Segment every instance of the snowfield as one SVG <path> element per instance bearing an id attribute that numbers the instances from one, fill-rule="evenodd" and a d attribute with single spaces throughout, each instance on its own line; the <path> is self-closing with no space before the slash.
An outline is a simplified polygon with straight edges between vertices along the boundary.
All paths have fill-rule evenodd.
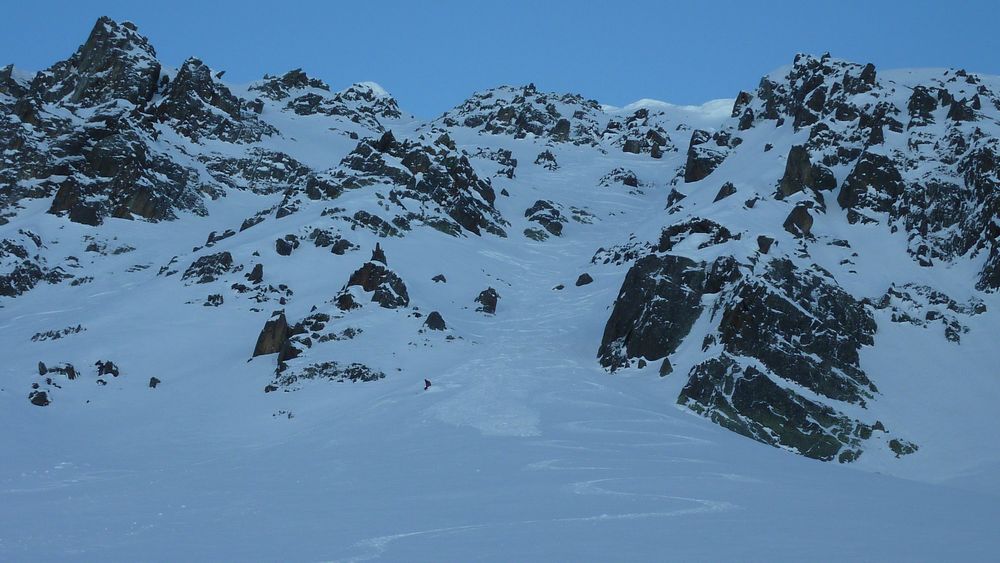
<path id="1" fill-rule="evenodd" d="M 585 104 L 566 143 L 545 135 L 489 133 L 473 119 L 484 103 L 454 110 L 458 126 L 400 115 L 376 118 L 384 132 L 335 113 L 301 115 L 268 98 L 258 119 L 279 133 L 240 143 L 206 137 L 196 141 L 160 122 L 152 145 L 192 169 L 205 184 L 218 183 L 202 156 L 243 158 L 258 149 L 284 154 L 315 172 L 348 170 L 341 162 L 367 137 L 434 143 L 443 131 L 497 194 L 493 207 L 507 236 L 457 229 L 455 236 L 416 220 L 396 237 L 347 219 L 360 209 L 387 218 L 399 211 L 384 180 L 321 199 L 301 198 L 296 211 L 281 216 L 293 190 L 237 174 L 216 199 L 200 193 L 207 214 L 180 209 L 174 221 L 106 219 L 97 227 L 48 212 L 53 198 L 21 198 L 0 229 L 0 239 L 22 240 L 30 231 L 43 241 L 32 252 L 73 276 L 0 300 L 0 561 L 990 561 L 1000 551 L 1000 416 L 998 293 L 974 289 L 986 257 L 972 254 L 922 268 L 908 253 L 907 234 L 882 223 L 854 225 L 830 194 L 808 244 L 781 226 L 793 204 L 772 197 L 791 147 L 808 142 L 809 131 L 786 124 L 740 130 L 741 142 L 706 179 L 681 182 L 693 129 L 720 131 L 735 124 L 732 99 L 685 107 L 646 99 L 623 108 Z M 598 347 L 627 272 L 665 227 L 691 217 L 706 217 L 747 235 L 712 247 L 706 234 L 693 234 L 672 247 L 671 254 L 708 262 L 723 255 L 758 256 L 757 233 L 775 238 L 773 254 L 822 266 L 852 298 L 876 300 L 893 284 L 928 284 L 961 304 L 982 301 L 986 313 L 964 316 L 960 344 L 945 339 L 942 327 L 894 322 L 898 310 L 870 308 L 877 327 L 873 345 L 860 348 L 860 365 L 879 388 L 864 405 L 824 398 L 803 385 L 771 375 L 779 386 L 895 432 L 873 434 L 854 463 L 822 462 L 739 435 L 677 404 L 691 371 L 713 351 L 705 339 L 716 331 L 712 308 L 723 296 L 706 293 L 701 314 L 671 358 L 673 373 L 659 377 L 660 362 L 626 366 L 611 374 L 597 361 Z M 286 373 L 324 362 L 359 363 L 385 375 L 376 381 L 300 380 L 265 392 L 276 380 L 276 354 L 253 355 L 262 327 L 280 309 L 291 324 L 318 313 L 329 316 Z M 385 253 L 385 266 L 406 283 L 408 306 L 383 308 L 357 287 L 350 289 L 361 308 L 341 311 L 335 301 L 378 244 Z M 662 157 L 623 151 L 624 138 L 587 136 L 644 109 L 668 136 Z M 228 251 L 234 265 L 203 284 L 184 273 L 200 258 Z M 538 200 L 550 202 L 563 218 L 557 236 L 526 215 Z M 899 86 L 932 80 L 944 70 L 886 72 L 879 78 Z M 315 229 L 329 229 L 354 245 L 339 255 L 309 239 Z M 442 217 L 440 202 L 403 199 L 400 207 L 421 217 Z M 495 315 L 477 311 L 476 297 L 490 286 L 500 295 Z M 392 99 L 380 86 L 368 82 L 352 88 L 374 98 L 358 106 Z M 31 384 L 45 379 L 51 405 L 29 403 Z M 899 457 L 887 443 L 900 435 L 920 448 Z M 619 167 L 635 173 L 636 186 L 603 180 Z M 989 107 L 979 125 L 997 132 L 1000 109 Z M 448 328 L 430 331 L 424 324 L 431 311 L 439 311 Z M 112 360 L 119 376 L 96 376 L 95 362 Z M 738 196 L 717 199 L 723 179 L 734 178 Z M 670 190 L 684 194 L 682 211 L 667 214 Z M 297 247 L 282 256 L 275 241 L 296 234 Z M 604 263 L 599 249 L 639 254 Z M 332 105 L 333 93 L 312 86 L 295 94 L 311 93 Z M 514 98 L 520 89 L 503 86 L 487 100 Z M 512 178 L 503 173 L 502 150 L 517 161 Z M 571 115 L 581 101 L 559 100 L 560 114 Z M 63 363 L 75 365 L 76 378 L 50 371 Z M 247 281 L 255 264 L 264 268 L 261 286 Z M 260 94 L 251 86 L 231 89 L 246 100 Z M 263 221 L 241 230 L 245 220 L 260 212 Z M 548 169 L 541 152 L 549 151 L 559 168 Z M 906 145 L 887 132 L 888 146 Z M 841 182 L 851 169 L 834 166 Z M 594 282 L 575 285 L 583 272 Z"/>

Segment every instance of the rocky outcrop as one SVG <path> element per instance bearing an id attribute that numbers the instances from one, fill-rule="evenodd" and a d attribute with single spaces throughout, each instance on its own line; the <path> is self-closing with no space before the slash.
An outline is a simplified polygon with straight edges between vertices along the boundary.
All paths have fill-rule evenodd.
<path id="1" fill-rule="evenodd" d="M 796 205 L 787 217 L 783 224 L 783 228 L 797 237 L 807 237 L 811 236 L 811 231 L 814 221 L 812 216 L 805 205 Z"/>
<path id="2" fill-rule="evenodd" d="M 790 259 L 780 258 L 749 270 L 727 255 L 710 264 L 671 254 L 651 254 L 637 261 L 627 274 L 607 324 L 598 353 L 601 364 L 613 371 L 625 367 L 664 359 L 661 374 L 673 371 L 669 356 L 690 336 L 697 320 L 708 314 L 709 328 L 701 348 L 711 356 L 692 369 L 678 402 L 732 430 L 771 444 L 795 449 L 804 455 L 828 460 L 842 455 L 845 462 L 857 457 L 864 424 L 837 410 L 836 401 L 863 405 L 878 391 L 860 366 L 860 347 L 874 344 L 875 321 L 864 305 L 839 288 L 826 271 L 799 269 Z M 792 382 L 825 400 L 810 399 L 775 380 Z M 704 296 L 714 295 L 712 309 L 706 310 Z"/>
<path id="3" fill-rule="evenodd" d="M 704 179 L 718 167 L 726 157 L 732 140 L 728 135 L 712 134 L 706 131 L 696 130 L 691 135 L 684 172 L 684 181 L 689 183 Z"/>
<path id="4" fill-rule="evenodd" d="M 352 287 L 359 287 L 363 292 L 372 293 L 371 301 L 377 303 L 384 308 L 392 309 L 409 306 L 409 298 L 406 287 L 402 279 L 383 264 L 374 262 L 366 262 L 363 266 L 354 272 L 345 286 L 344 291 Z"/>
<path id="5" fill-rule="evenodd" d="M 73 277 L 60 266 L 50 267 L 42 253 L 44 246 L 41 237 L 31 231 L 19 229 L 15 237 L 0 239 L 0 297 L 15 297 L 29 291 L 42 283 L 56 284 Z"/>
<path id="6" fill-rule="evenodd" d="M 555 236 L 560 236 L 564 225 L 568 222 L 553 202 L 545 200 L 538 200 L 529 208 L 524 213 L 524 217 L 530 221 L 538 223 L 549 234 Z M 538 235 L 532 236 L 526 232 L 527 235 L 538 240 Z"/>
<path id="7" fill-rule="evenodd" d="M 95 25 L 86 41 L 73 56 L 39 73 L 31 83 L 31 90 L 33 94 L 48 102 L 62 101 L 67 103 L 93 105 L 121 99 L 136 105 L 143 105 L 151 99 L 156 91 L 160 70 L 155 51 L 146 38 L 139 34 L 135 25 L 130 22 L 119 23 L 102 16 Z"/>
<path id="8" fill-rule="evenodd" d="M 494 288 L 490 287 L 481 292 L 474 301 L 479 304 L 476 310 L 478 312 L 483 312 L 489 314 L 495 314 L 498 302 L 500 297 L 497 291 Z"/>
<path id="9" fill-rule="evenodd" d="M 155 107 L 155 114 L 159 120 L 169 120 L 175 130 L 197 143 L 204 139 L 216 139 L 228 142 L 255 142 L 276 132 L 272 127 L 259 120 L 254 114 L 243 114 L 241 101 L 224 85 L 215 79 L 212 70 L 199 59 L 191 58 L 182 64 L 173 80 L 168 83 L 161 100 Z"/>
<path id="10" fill-rule="evenodd" d="M 586 99 L 578 95 L 539 92 L 533 84 L 521 87 L 501 87 L 478 93 L 442 116 L 440 123 L 448 127 L 462 126 L 497 135 L 508 135 L 518 139 L 530 136 L 548 138 L 554 141 L 588 145 L 595 144 L 601 137 L 600 119 L 601 107 L 596 101 Z"/>
<path id="11" fill-rule="evenodd" d="M 273 383 L 268 385 L 265 392 L 283 389 L 287 391 L 294 390 L 296 384 L 302 381 L 317 380 L 325 380 L 333 382 L 373 382 L 386 378 L 384 373 L 359 363 L 345 364 L 331 361 L 307 365 L 299 369 L 291 370 L 284 370 L 278 374 Z"/>
<path id="12" fill-rule="evenodd" d="M 717 293 L 728 283 L 739 275 L 738 265 L 730 258 L 721 259 L 711 264 L 700 263 L 683 256 L 650 254 L 636 261 L 626 275 L 605 328 L 598 354 L 601 364 L 612 371 L 631 365 L 633 359 L 641 359 L 647 362 L 656 361 L 671 355 L 688 335 L 692 327 L 703 311 L 702 296 L 708 293 Z"/>
<path id="13" fill-rule="evenodd" d="M 446 330 L 447 326 L 441 314 L 437 311 L 432 311 L 428 316 L 424 323 L 424 326 L 431 330 L 441 331 Z"/>
<path id="14" fill-rule="evenodd" d="M 824 167 L 811 163 L 808 151 L 804 146 L 794 145 L 787 156 L 785 171 L 779 183 L 778 192 L 778 198 L 788 197 L 808 187 L 817 190 L 833 190 L 836 186 L 836 181 L 831 171 Z"/>
<path id="15" fill-rule="evenodd" d="M 742 365 L 726 353 L 694 367 L 678 399 L 678 403 L 728 429 L 759 441 L 791 449 L 812 458 L 828 461 L 840 457 L 840 461 L 849 461 L 860 455 L 861 436 L 872 432 L 867 426 L 857 422 L 827 406 L 814 402 L 791 390 L 778 385 L 764 373 L 751 365 Z"/>
<path id="16" fill-rule="evenodd" d="M 195 283 L 201 284 L 213 282 L 226 273 L 237 272 L 242 269 L 242 266 L 236 266 L 232 256 L 228 251 L 224 251 L 217 253 L 208 255 L 197 258 L 187 269 L 182 276 L 182 280 L 191 280 Z"/>
<path id="17" fill-rule="evenodd" d="M 253 353 L 253 357 L 272 354 L 279 353 L 286 347 L 290 333 L 289 327 L 285 316 L 283 312 L 278 312 L 269 320 L 265 324 L 257 340 Z"/>
<path id="18" fill-rule="evenodd" d="M 880 213 L 888 213 L 903 191 L 904 187 L 901 176 L 892 161 L 887 156 L 871 153 L 864 153 L 859 160 L 843 184 L 837 198 L 838 204 L 849 211 L 847 219 L 853 223 L 862 220 L 859 209 Z"/>
<path id="19" fill-rule="evenodd" d="M 410 230 L 412 223 L 424 224 L 456 236 L 464 231 L 480 236 L 483 231 L 499 236 L 507 236 L 503 228 L 506 224 L 494 206 L 495 193 L 489 180 L 481 178 L 474 170 L 466 154 L 450 147 L 444 142 L 431 145 L 397 140 L 390 132 L 377 140 L 367 139 L 361 141 L 336 169 L 320 175 L 325 189 L 312 193 L 308 184 L 304 191 L 289 191 L 281 207 L 292 213 L 304 196 L 310 199 L 328 199 L 337 197 L 346 190 L 362 189 L 380 185 L 389 186 L 386 199 L 402 213 L 392 219 L 391 230 Z M 411 208 L 421 209 L 421 213 L 413 212 Z"/>

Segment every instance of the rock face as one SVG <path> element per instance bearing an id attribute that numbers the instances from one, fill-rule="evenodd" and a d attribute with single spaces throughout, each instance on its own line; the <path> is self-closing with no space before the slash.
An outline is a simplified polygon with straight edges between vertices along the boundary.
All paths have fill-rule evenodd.
<path id="1" fill-rule="evenodd" d="M 800 145 L 796 145 L 791 148 L 787 158 L 785 171 L 779 183 L 778 193 L 782 197 L 788 197 L 809 187 L 819 190 L 829 190 L 835 188 L 835 179 L 829 170 L 812 164 L 806 147 Z"/>
<path id="2" fill-rule="evenodd" d="M 253 352 L 253 357 L 264 355 L 279 353 L 286 344 L 289 336 L 289 327 L 287 321 L 283 312 L 278 314 L 266 322 L 259 336 Z"/>
<path id="3" fill-rule="evenodd" d="M 656 361 L 672 354 L 688 334 L 702 312 L 701 298 L 706 293 L 717 293 L 727 278 L 736 275 L 736 264 L 730 259 L 709 266 L 681 256 L 652 254 L 636 261 L 626 276 L 605 329 L 598 355 L 602 365 L 614 370 L 630 365 L 632 358 L 639 358 L 649 362 Z"/>
<path id="4" fill-rule="evenodd" d="M 712 135 L 705 131 L 697 130 L 692 133 L 687 154 L 684 177 L 684 182 L 694 182 L 702 180 L 712 173 L 722 162 L 727 157 L 730 140 L 728 136 Z"/>
<path id="5" fill-rule="evenodd" d="M 856 457 L 862 423 L 773 382 L 775 378 L 791 381 L 827 399 L 862 405 L 878 391 L 859 366 L 859 348 L 874 344 L 875 321 L 862 305 L 830 281 L 824 272 L 799 270 L 789 259 L 770 260 L 759 279 L 728 256 L 706 265 L 680 256 L 651 254 L 637 261 L 627 274 L 604 333 L 598 355 L 602 364 L 613 371 L 631 365 L 634 359 L 650 362 L 664 359 L 665 372 L 673 371 L 668 358 L 690 334 L 697 320 L 707 314 L 713 327 L 703 347 L 712 357 L 695 366 L 677 402 L 740 433 L 768 443 L 792 448 L 807 456 L 828 460 L 847 451 L 845 459 Z M 702 299 L 707 295 L 716 295 L 712 309 L 706 310 Z M 752 358 L 768 371 L 744 363 L 740 358 Z"/>

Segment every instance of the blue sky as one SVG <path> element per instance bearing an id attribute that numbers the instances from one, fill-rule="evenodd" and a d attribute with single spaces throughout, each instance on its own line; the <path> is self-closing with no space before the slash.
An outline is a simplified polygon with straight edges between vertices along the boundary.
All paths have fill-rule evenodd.
<path id="1" fill-rule="evenodd" d="M 68 56 L 82 43 L 98 15 L 134 21 L 152 41 L 164 63 L 174 66 L 193 54 L 215 68 L 227 70 L 227 80 L 241 82 L 299 67 L 339 88 L 364 79 L 378 82 L 395 95 L 405 109 L 425 117 L 434 117 L 478 90 L 501 84 L 535 83 L 540 89 L 577 92 L 607 104 L 622 105 L 643 97 L 685 104 L 735 96 L 740 89 L 754 88 L 762 74 L 790 62 L 796 52 L 831 53 L 836 57 L 876 64 L 878 68 L 923 67 L 961 67 L 976 72 L 1000 74 L 1000 4 L 992 1 L 963 2 L 929 1 L 890 2 L 842 0 L 835 2 L 805 1 L 620 2 L 472 1 L 283 2 L 227 1 L 53 1 L 33 0 L 4 6 L 4 31 L 0 36 L 0 61 L 36 71 Z"/>

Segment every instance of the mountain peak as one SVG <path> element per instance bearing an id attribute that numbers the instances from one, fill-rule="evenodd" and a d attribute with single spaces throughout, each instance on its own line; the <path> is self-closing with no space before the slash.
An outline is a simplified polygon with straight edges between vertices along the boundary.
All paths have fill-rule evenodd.
<path id="1" fill-rule="evenodd" d="M 97 104 L 116 99 L 123 99 L 135 104 L 142 104 L 150 100 L 155 92 L 160 69 L 155 50 L 146 37 L 140 34 L 132 22 L 119 23 L 103 15 L 95 24 L 87 39 L 71 57 L 39 73 L 33 82 L 32 90 L 47 101 L 65 100 L 74 104 Z"/>

